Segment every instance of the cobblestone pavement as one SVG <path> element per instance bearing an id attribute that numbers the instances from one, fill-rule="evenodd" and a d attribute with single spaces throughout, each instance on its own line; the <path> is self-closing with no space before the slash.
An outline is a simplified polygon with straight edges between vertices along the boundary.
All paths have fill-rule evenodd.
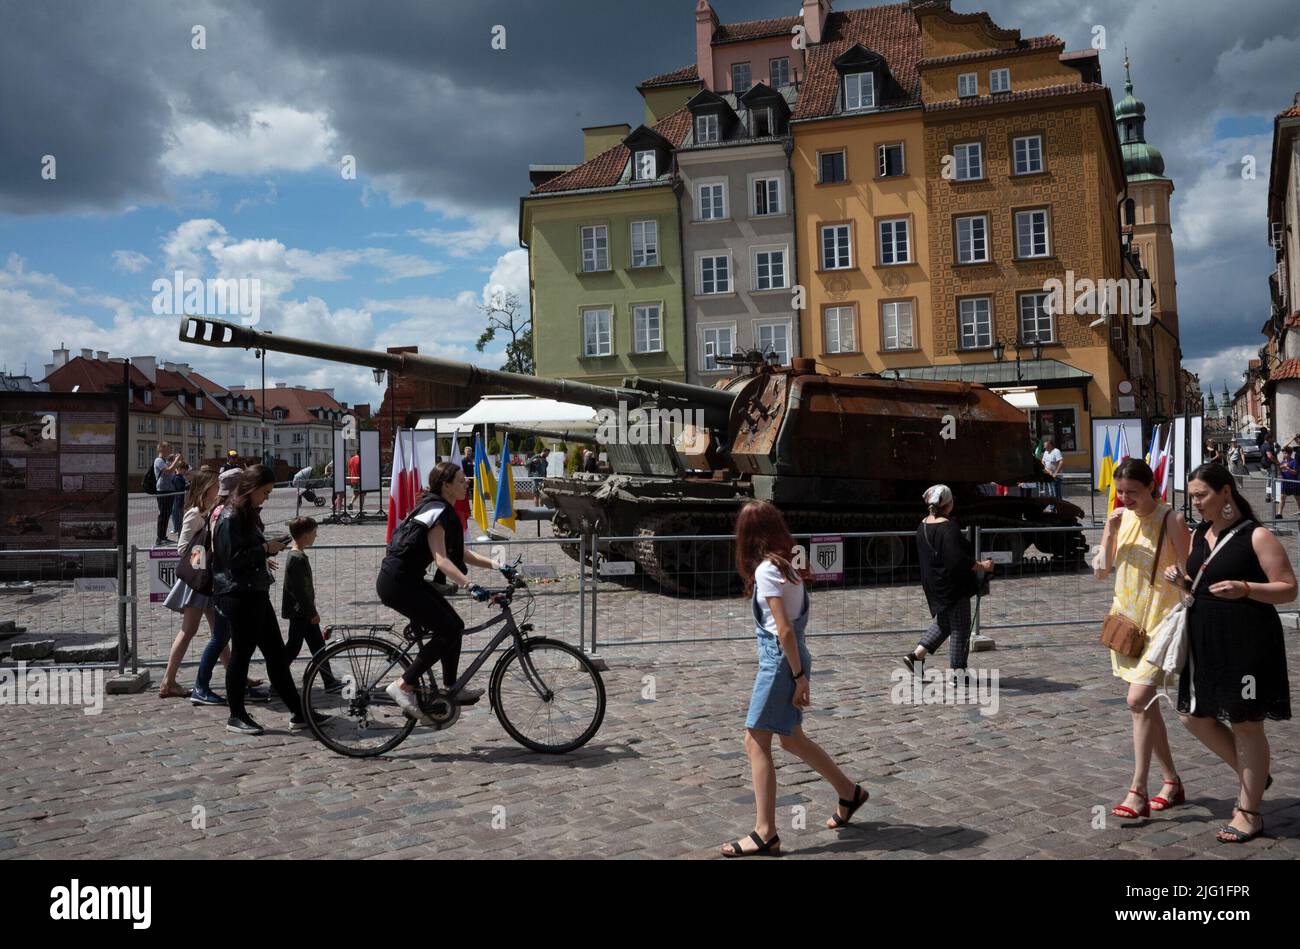
<path id="1" fill-rule="evenodd" d="M 222 709 L 198 709 L 150 694 L 108 697 L 101 715 L 50 706 L 4 707 L 0 736 L 0 857 L 522 857 L 711 857 L 723 841 L 749 832 L 754 814 L 740 735 L 755 663 L 752 642 L 610 649 L 607 720 L 593 743 L 565 757 L 537 756 L 512 743 L 486 708 L 469 709 L 455 728 L 438 734 L 419 729 L 391 758 L 357 761 L 336 757 L 306 734 L 290 733 L 282 706 L 253 707 L 253 714 L 272 730 L 258 739 L 226 734 Z M 1169 716 L 1172 745 L 1190 802 L 1149 820 L 1093 822 L 1130 786 L 1130 717 L 1094 629 L 1000 630 L 997 651 L 974 654 L 972 665 L 999 670 L 997 713 L 986 716 L 973 706 L 892 704 L 890 674 L 914 638 L 905 634 L 813 638 L 814 706 L 805 727 L 873 796 L 850 830 L 821 830 L 836 797 L 808 767 L 777 750 L 780 831 L 790 856 L 852 858 L 1300 858 L 1300 739 L 1292 722 L 1269 723 L 1276 783 L 1263 806 L 1269 836 L 1240 847 L 1216 843 L 1213 830 L 1230 815 L 1235 776 Z M 1300 640 L 1287 635 L 1292 682 L 1300 678 Z"/>

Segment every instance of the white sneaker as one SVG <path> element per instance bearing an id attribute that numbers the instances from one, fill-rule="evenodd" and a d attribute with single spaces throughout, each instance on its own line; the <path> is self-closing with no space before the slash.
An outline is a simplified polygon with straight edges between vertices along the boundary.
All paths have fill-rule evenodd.
<path id="1" fill-rule="evenodd" d="M 415 698 L 415 693 L 403 690 L 399 682 L 395 681 L 384 690 L 394 701 L 407 717 L 426 725 L 434 724 L 431 718 L 421 710 Z"/>

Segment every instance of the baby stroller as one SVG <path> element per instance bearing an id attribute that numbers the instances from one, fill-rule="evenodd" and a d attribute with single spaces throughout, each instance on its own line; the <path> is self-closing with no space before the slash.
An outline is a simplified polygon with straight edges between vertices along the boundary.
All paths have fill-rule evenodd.
<path id="1" fill-rule="evenodd" d="M 323 506 L 326 502 L 324 498 L 320 496 L 310 487 L 305 487 L 301 494 L 301 500 L 311 503 L 319 507 Z"/>

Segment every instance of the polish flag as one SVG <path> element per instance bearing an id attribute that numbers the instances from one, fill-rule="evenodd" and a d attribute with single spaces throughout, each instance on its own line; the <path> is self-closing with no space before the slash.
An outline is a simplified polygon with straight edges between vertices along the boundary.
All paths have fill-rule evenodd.
<path id="1" fill-rule="evenodd" d="M 408 469 L 406 455 L 399 431 L 395 437 L 388 509 L 386 542 L 390 541 L 396 528 L 414 507 L 415 496 L 412 490 L 412 475 L 416 474 L 412 460 L 412 467 Z"/>
<path id="2" fill-rule="evenodd" d="M 1155 479 L 1160 485 L 1161 500 L 1168 500 L 1168 493 L 1170 478 L 1172 446 L 1172 437 L 1173 425 L 1169 424 L 1165 444 L 1162 450 L 1159 470 L 1155 474 Z"/>

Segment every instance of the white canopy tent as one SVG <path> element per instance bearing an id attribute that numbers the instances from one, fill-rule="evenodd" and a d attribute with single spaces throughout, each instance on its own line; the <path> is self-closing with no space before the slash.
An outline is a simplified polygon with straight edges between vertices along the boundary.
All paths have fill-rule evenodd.
<path id="1" fill-rule="evenodd" d="M 484 397 L 474 406 L 454 420 L 459 425 L 473 427 L 498 424 L 553 430 L 595 431 L 598 424 L 596 410 L 589 406 L 548 399 L 522 396 L 503 395 Z"/>

